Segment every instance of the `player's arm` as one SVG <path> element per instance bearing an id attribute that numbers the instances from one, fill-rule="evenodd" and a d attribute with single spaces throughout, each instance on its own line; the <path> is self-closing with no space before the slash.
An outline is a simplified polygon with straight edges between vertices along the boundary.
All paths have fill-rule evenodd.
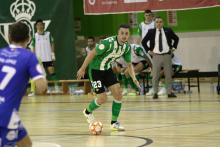
<path id="1" fill-rule="evenodd" d="M 140 87 L 140 85 L 137 79 L 136 78 L 134 69 L 132 63 L 128 63 L 128 67 L 127 65 L 128 72 L 133 81 L 136 85 L 139 89 Z"/>
<path id="2" fill-rule="evenodd" d="M 50 41 L 52 53 L 51 57 L 52 55 L 52 60 L 55 61 L 55 48 L 54 39 L 50 33 Z"/>
<path id="3" fill-rule="evenodd" d="M 51 35 L 50 41 L 52 52 L 55 52 L 55 46 L 54 41 Z"/>
<path id="4" fill-rule="evenodd" d="M 106 50 L 107 49 L 109 48 L 109 41 L 107 40 L 102 40 L 99 45 L 98 43 L 97 46 L 91 51 L 89 53 L 86 57 L 82 65 L 78 71 L 77 74 L 77 79 L 82 79 L 80 78 L 84 77 L 86 68 L 96 55 L 100 55 L 104 53 Z"/>
<path id="5" fill-rule="evenodd" d="M 51 47 L 53 54 L 55 50 L 55 44 L 53 43 L 51 43 Z"/>
<path id="6" fill-rule="evenodd" d="M 89 53 L 86 57 L 82 65 L 78 71 L 77 74 L 77 79 L 82 79 L 80 78 L 84 77 L 85 73 L 85 71 L 90 62 L 92 61 L 96 54 L 96 49 L 94 48 L 93 50 L 89 52 Z"/>
<path id="7" fill-rule="evenodd" d="M 47 81 L 45 75 L 45 73 L 42 67 L 39 63 L 37 59 L 35 54 L 31 53 L 31 56 L 29 57 L 28 64 L 28 72 L 31 78 L 34 82 L 36 86 L 36 94 L 44 94 L 46 92 L 47 88 Z"/>
<path id="8" fill-rule="evenodd" d="M 56 60 L 55 53 L 55 45 L 56 44 L 52 43 L 51 44 L 52 53 L 51 54 L 53 62 L 54 61 Z"/>
<path id="9" fill-rule="evenodd" d="M 128 67 L 128 72 L 133 81 L 136 85 L 136 86 L 140 88 L 140 85 L 137 79 L 136 80 L 135 72 L 133 66 L 131 62 L 131 47 L 130 47 L 127 52 L 123 55 L 124 60 L 127 62 L 128 66 L 127 69 Z"/>

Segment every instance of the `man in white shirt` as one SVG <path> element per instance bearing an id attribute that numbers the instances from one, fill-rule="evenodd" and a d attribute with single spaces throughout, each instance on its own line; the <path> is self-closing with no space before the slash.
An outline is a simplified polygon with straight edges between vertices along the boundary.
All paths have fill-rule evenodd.
<path id="1" fill-rule="evenodd" d="M 146 51 L 147 52 L 153 56 L 153 61 L 152 59 L 153 64 L 153 68 L 152 72 L 153 76 L 152 83 L 153 81 L 153 87 L 154 93 L 153 98 L 156 99 L 158 98 L 158 92 L 159 82 L 161 67 L 165 68 L 164 69 L 164 72 L 166 84 L 167 93 L 169 98 L 176 97 L 176 96 L 172 91 L 172 86 L 171 88 L 172 80 L 172 71 L 171 54 L 177 47 L 179 41 L 179 37 L 174 33 L 172 29 L 163 27 L 163 20 L 161 17 L 157 17 L 155 20 L 156 25 L 156 29 L 150 29 L 142 41 L 142 44 Z M 148 43 L 149 41 L 149 45 L 148 47 Z"/>
<path id="2" fill-rule="evenodd" d="M 87 47 L 85 49 L 85 55 L 89 55 L 88 54 L 93 48 L 95 48 L 96 44 L 95 39 L 93 36 L 89 36 L 91 37 L 88 37 L 87 42 Z"/>
<path id="3" fill-rule="evenodd" d="M 155 25 L 154 16 L 151 10 L 145 10 L 144 15 L 144 21 L 139 24 L 139 28 L 138 29 L 140 37 L 141 38 L 140 41 L 144 38 L 147 33 L 149 29 L 151 29 L 155 28 Z"/>
<path id="4" fill-rule="evenodd" d="M 47 74 L 48 80 L 53 80 L 57 79 L 55 77 L 54 63 L 55 59 L 54 48 L 54 40 L 50 32 L 49 31 L 45 31 L 45 28 L 43 20 L 39 19 L 40 20 L 37 20 L 35 24 L 36 30 L 37 31 L 34 36 L 32 42 L 33 50 L 36 55 L 38 58 L 42 63 L 45 70 Z"/>

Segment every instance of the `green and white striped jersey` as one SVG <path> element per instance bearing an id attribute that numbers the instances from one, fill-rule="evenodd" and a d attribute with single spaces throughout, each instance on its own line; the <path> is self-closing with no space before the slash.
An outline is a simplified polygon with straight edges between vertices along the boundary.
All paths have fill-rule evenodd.
<path id="1" fill-rule="evenodd" d="M 97 54 L 96 55 L 93 59 L 89 66 L 91 69 L 102 70 L 107 70 L 111 68 L 111 63 L 115 61 L 117 59 L 121 57 L 123 57 L 127 63 L 130 63 L 131 61 L 131 48 L 129 44 L 128 43 L 122 44 L 124 45 L 119 45 L 118 41 L 117 40 L 117 36 L 114 36 L 107 38 L 101 41 L 100 42 L 100 43 L 96 45 L 96 50 Z"/>

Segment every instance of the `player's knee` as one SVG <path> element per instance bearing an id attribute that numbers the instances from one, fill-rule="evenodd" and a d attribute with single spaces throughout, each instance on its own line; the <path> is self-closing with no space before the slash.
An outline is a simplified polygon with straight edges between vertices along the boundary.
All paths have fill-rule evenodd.
<path id="1" fill-rule="evenodd" d="M 99 105 L 104 104 L 107 100 L 107 96 L 105 95 L 100 95 L 97 100 L 97 102 Z"/>
<path id="2" fill-rule="evenodd" d="M 55 71 L 53 66 L 49 66 L 47 69 L 49 74 L 53 74 L 54 72 Z"/>
<path id="3" fill-rule="evenodd" d="M 116 100 L 121 101 L 123 96 L 122 95 L 122 90 L 121 89 L 117 91 L 113 96 Z"/>
<path id="4" fill-rule="evenodd" d="M 120 95 L 114 98 L 117 100 L 120 101 L 122 100 L 122 95 Z"/>

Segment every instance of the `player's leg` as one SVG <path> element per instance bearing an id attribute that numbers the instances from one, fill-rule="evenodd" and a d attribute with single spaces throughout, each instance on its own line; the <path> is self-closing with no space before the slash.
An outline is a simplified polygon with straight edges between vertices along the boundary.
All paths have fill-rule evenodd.
<path id="1" fill-rule="evenodd" d="M 48 61 L 47 70 L 49 75 L 48 76 L 50 80 L 57 80 L 57 79 L 56 75 L 53 61 L 49 62 Z"/>
<path id="2" fill-rule="evenodd" d="M 143 70 L 144 70 L 146 62 L 146 61 L 143 60 L 143 61 L 138 62 L 137 64 L 133 64 L 134 70 L 135 71 L 137 80 L 141 80 L 140 79 L 139 73 Z M 131 83 L 132 81 L 131 85 L 132 89 L 133 89 L 137 92 L 135 93 L 139 95 L 140 93 L 139 89 L 133 81 L 131 78 Z"/>
<path id="3" fill-rule="evenodd" d="M 122 102 L 122 91 L 119 83 L 118 82 L 116 77 L 111 70 L 107 70 L 105 75 L 106 77 L 105 84 L 111 92 L 113 97 L 114 97 L 114 99 L 112 103 L 112 112 L 111 129 L 113 130 L 120 131 L 124 131 L 124 127 L 120 125 L 119 121 L 118 123 L 118 118 L 121 110 Z"/>
<path id="4" fill-rule="evenodd" d="M 0 127 L 0 147 L 10 146 L 11 147 L 15 147 L 16 144 L 17 146 L 18 147 L 31 147 L 32 145 L 31 139 L 30 138 L 27 134 L 27 132 L 25 128 L 24 129 L 23 125 L 19 125 L 19 128 L 17 129 L 9 129 L 4 127 Z"/>
<path id="5" fill-rule="evenodd" d="M 32 147 L 32 143 L 30 137 L 28 135 L 26 136 L 20 140 L 17 144 L 17 147 Z"/>
<path id="6" fill-rule="evenodd" d="M 48 69 L 48 73 L 51 75 L 52 73 L 53 75 L 55 71 L 53 66 L 48 66 L 47 69 Z"/>
<path id="7" fill-rule="evenodd" d="M 110 123 L 113 123 L 117 121 L 121 108 L 122 102 L 122 94 L 121 90 L 120 85 L 118 82 L 117 84 L 111 85 L 109 88 L 109 89 L 112 93 L 112 95 L 114 98 L 112 105 L 112 122 Z"/>
<path id="8" fill-rule="evenodd" d="M 133 63 L 133 65 L 135 73 L 137 73 L 141 72 L 144 68 L 144 60 L 142 63 L 140 60 L 140 62 L 134 65 Z"/>
<path id="9" fill-rule="evenodd" d="M 22 124 L 22 122 L 19 126 L 18 130 L 17 143 L 17 147 L 32 147 L 32 143 L 30 137 L 28 135 L 26 130 Z"/>
<path id="10" fill-rule="evenodd" d="M 45 72 L 46 70 L 47 79 L 50 80 L 57 80 L 57 79 L 56 75 L 53 61 L 50 61 L 46 62 L 42 62 Z"/>
<path id="11" fill-rule="evenodd" d="M 92 112 L 97 109 L 104 103 L 106 102 L 107 96 L 105 90 L 105 88 L 103 82 L 103 77 L 102 79 L 104 72 L 104 71 L 89 69 L 89 76 L 92 86 L 94 92 L 96 93 L 97 97 L 98 98 L 96 98 L 89 103 L 89 104 L 83 112 L 86 118 L 87 118 L 87 122 L 90 123 L 91 123 L 95 120 L 93 115 Z"/>
<path id="12" fill-rule="evenodd" d="M 0 147 L 10 146 L 14 147 L 16 144 L 16 137 L 17 133 L 16 132 L 17 130 L 15 129 L 11 130 L 13 129 L 9 129 L 5 127 L 0 127 Z"/>
<path id="13" fill-rule="evenodd" d="M 110 86 L 109 89 L 111 91 L 112 95 L 114 98 L 114 99 L 112 103 L 112 116 L 111 125 L 111 129 L 115 131 L 123 131 L 125 130 L 123 126 L 119 123 L 118 118 L 121 110 L 122 104 L 122 91 L 120 87 L 120 84 L 118 83 L 115 84 Z"/>
<path id="14" fill-rule="evenodd" d="M 106 92 L 102 92 L 104 93 L 97 94 L 97 98 L 93 99 L 86 108 L 83 112 L 85 117 L 87 118 L 87 121 L 90 125 L 93 121 L 94 122 L 95 119 L 93 115 L 93 111 L 94 111 L 99 108 L 102 104 L 106 102 L 107 98 L 107 96 Z"/>

